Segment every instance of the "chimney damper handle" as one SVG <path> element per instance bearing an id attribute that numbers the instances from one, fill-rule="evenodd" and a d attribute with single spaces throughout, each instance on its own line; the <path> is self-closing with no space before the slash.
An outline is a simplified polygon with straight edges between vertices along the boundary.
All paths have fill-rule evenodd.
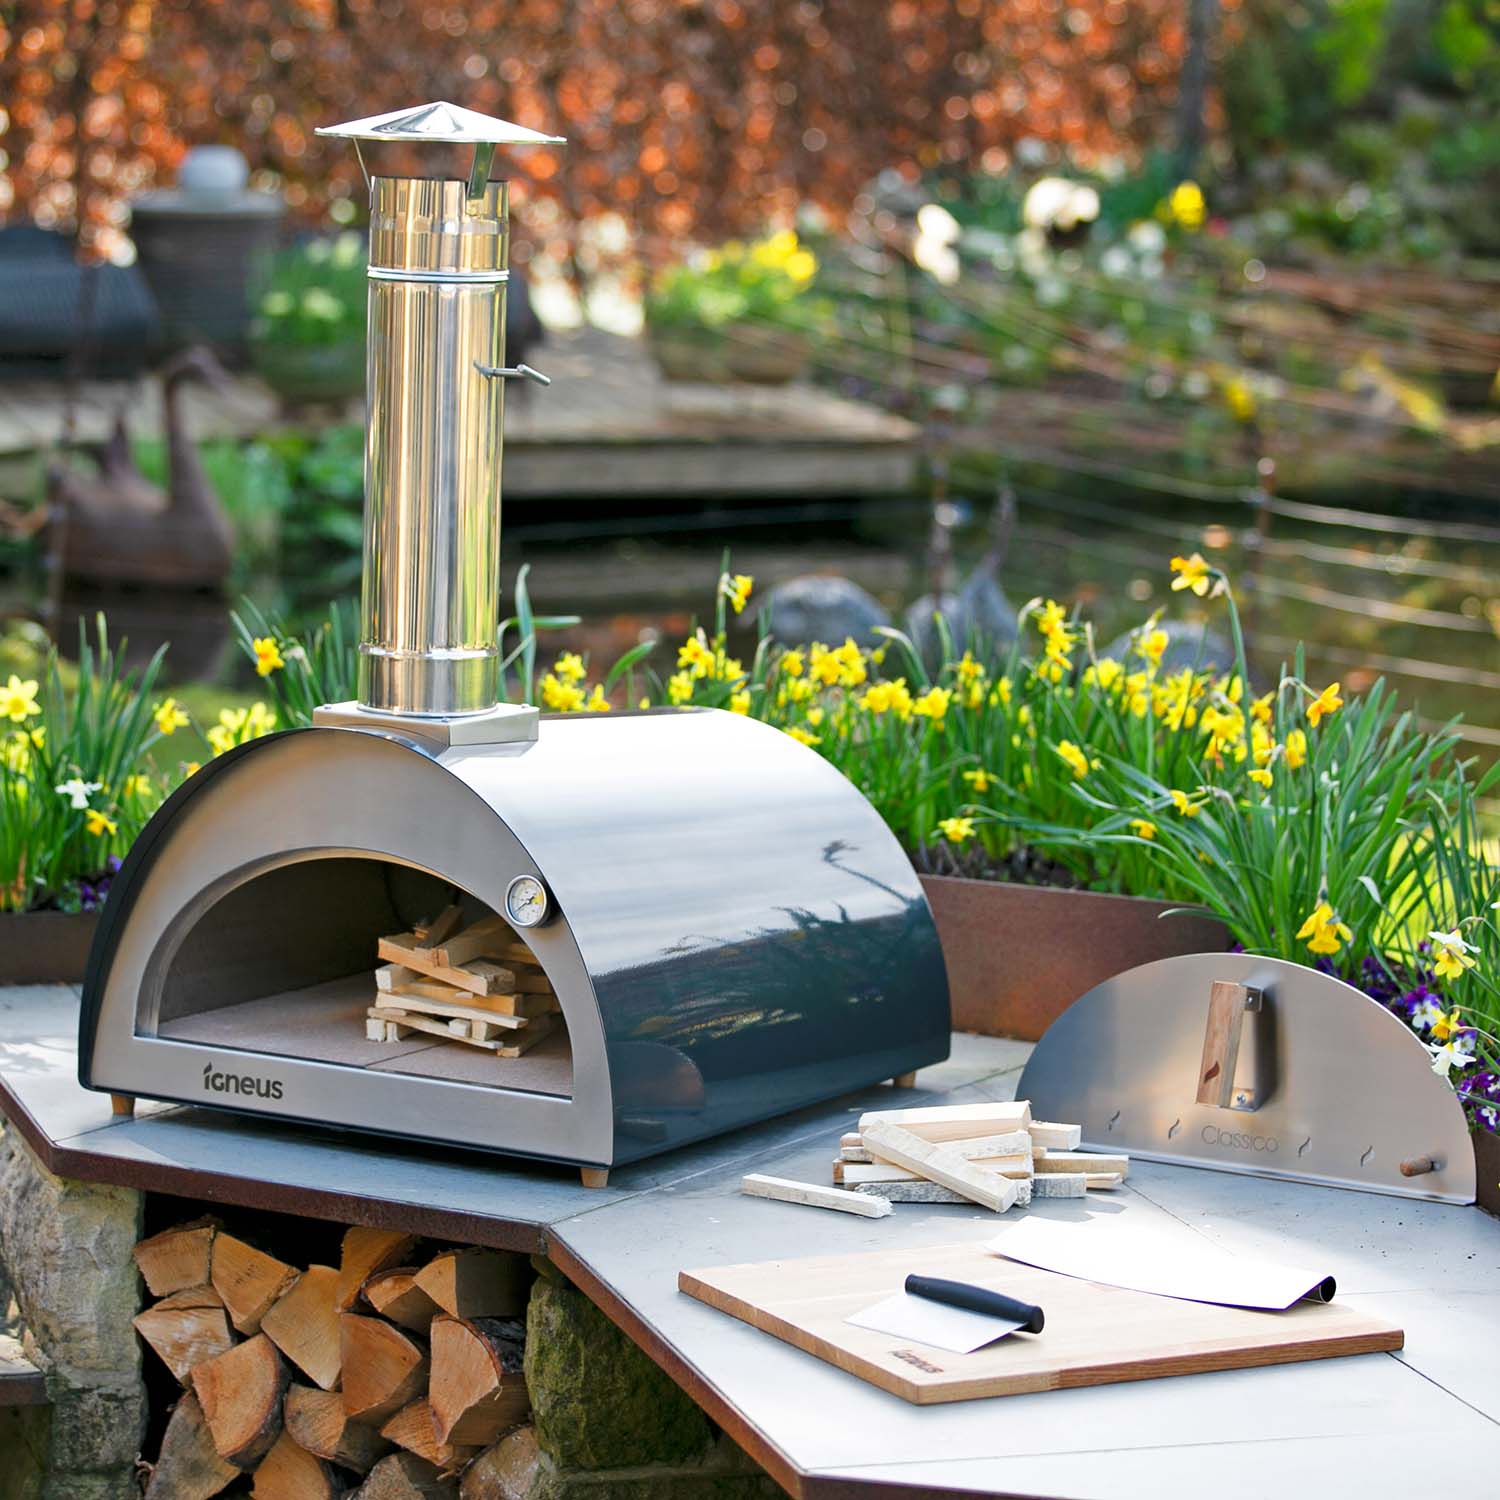
<path id="1" fill-rule="evenodd" d="M 492 378 L 524 378 L 535 382 L 543 386 L 551 386 L 551 378 L 525 363 L 512 367 L 485 365 L 476 361 L 474 367 L 481 375 Z"/>

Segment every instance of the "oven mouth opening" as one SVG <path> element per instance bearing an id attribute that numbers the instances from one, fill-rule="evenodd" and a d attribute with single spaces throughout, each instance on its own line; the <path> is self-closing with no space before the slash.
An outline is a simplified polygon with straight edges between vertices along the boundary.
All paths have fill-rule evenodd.
<path id="1" fill-rule="evenodd" d="M 164 1040 L 460 1084 L 572 1099 L 571 1041 L 545 964 L 490 906 L 433 872 L 395 860 L 341 854 L 273 865 L 221 895 L 185 931 L 161 973 L 154 1034 Z M 395 961 L 394 948 L 381 955 L 382 940 L 411 946 L 415 932 L 452 905 L 461 911 L 447 940 L 430 943 L 428 954 L 454 943 L 451 968 L 484 971 L 486 994 L 477 994 Z M 274 1088 L 243 1063 L 226 1060 L 223 1070 L 205 1067 L 205 1090 L 250 1104 L 260 1089 Z M 465 956 L 481 935 L 486 934 L 480 955 Z M 483 923 L 464 946 L 457 940 Z"/>

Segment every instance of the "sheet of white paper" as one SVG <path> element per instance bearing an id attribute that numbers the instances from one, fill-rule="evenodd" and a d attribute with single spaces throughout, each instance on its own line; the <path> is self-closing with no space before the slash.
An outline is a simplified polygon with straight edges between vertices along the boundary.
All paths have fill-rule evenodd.
<path id="1" fill-rule="evenodd" d="M 1327 1302 L 1334 1296 L 1335 1282 L 1325 1271 L 1270 1262 L 1258 1256 L 1238 1256 L 1221 1249 L 1187 1227 L 1155 1223 L 1148 1225 L 1127 1223 L 1123 1215 L 1110 1220 L 1065 1221 L 1028 1217 L 1004 1228 L 988 1247 L 1004 1257 L 1068 1276 L 1162 1296 L 1232 1306 L 1282 1311 L 1306 1296 Z"/>
<path id="2" fill-rule="evenodd" d="M 1021 1327 L 1020 1322 L 951 1306 L 902 1291 L 846 1319 L 850 1324 L 918 1342 L 953 1353 L 970 1353 Z"/>

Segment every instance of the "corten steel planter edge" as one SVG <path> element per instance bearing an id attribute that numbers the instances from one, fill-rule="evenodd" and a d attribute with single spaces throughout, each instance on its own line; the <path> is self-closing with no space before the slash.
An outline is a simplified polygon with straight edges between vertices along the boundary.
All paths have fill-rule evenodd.
<path id="1" fill-rule="evenodd" d="M 935 918 L 949 978 L 954 1029 L 1034 1041 L 1063 1010 L 1091 988 L 1118 973 L 1163 957 L 1226 950 L 1229 933 L 1217 920 L 1194 915 L 1164 916 L 1175 904 L 1135 897 L 924 874 L 920 877 Z"/>
<path id="2" fill-rule="evenodd" d="M 98 912 L 69 913 L 52 910 L 0 915 L 0 986 L 34 983 L 82 983 L 98 920 Z"/>
<path id="3" fill-rule="evenodd" d="M 1476 1163 L 1476 1205 L 1492 1215 L 1500 1216 L 1500 1136 L 1476 1126 L 1472 1131 L 1472 1137 Z"/>

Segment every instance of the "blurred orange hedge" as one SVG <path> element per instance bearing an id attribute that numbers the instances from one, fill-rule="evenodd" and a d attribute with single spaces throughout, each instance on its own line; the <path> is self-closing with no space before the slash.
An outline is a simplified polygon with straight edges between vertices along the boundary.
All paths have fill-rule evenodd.
<path id="1" fill-rule="evenodd" d="M 649 236 L 717 238 L 778 218 L 804 199 L 840 213 L 876 171 L 966 163 L 1001 170 L 1022 138 L 1068 144 L 1077 160 L 1129 149 L 1149 137 L 1172 102 L 1183 46 L 1179 0 L 475 0 L 17 0 L 0 8 L 0 209 L 63 228 L 75 222 L 74 153 L 82 139 L 85 241 L 106 254 L 119 243 L 127 196 L 169 173 L 188 144 L 233 142 L 301 216 L 319 216 L 333 197 L 360 195 L 351 154 L 312 135 L 314 126 L 441 97 L 568 135 L 568 153 L 522 156 L 513 174 L 558 200 L 562 238 L 584 216 L 615 209 Z"/>

